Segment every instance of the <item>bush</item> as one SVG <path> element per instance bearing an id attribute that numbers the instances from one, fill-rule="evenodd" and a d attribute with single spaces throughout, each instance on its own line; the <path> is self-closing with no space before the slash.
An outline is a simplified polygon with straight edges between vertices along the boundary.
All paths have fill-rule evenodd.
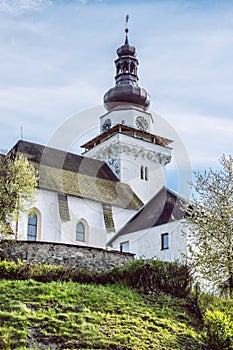
<path id="1" fill-rule="evenodd" d="M 204 320 L 206 331 L 206 335 L 209 349 L 214 350 L 233 350 L 233 323 L 230 317 L 224 312 L 217 310 L 211 311 L 207 309 L 204 316 Z"/>
<path id="2" fill-rule="evenodd" d="M 173 263 L 150 259 L 139 259 L 128 263 L 125 268 L 117 266 L 107 271 L 93 271 L 88 269 L 67 267 L 68 266 L 57 266 L 38 264 L 23 263 L 22 261 L 14 262 L 4 260 L 0 262 L 0 278 L 11 279 L 33 279 L 40 282 L 61 281 L 72 281 L 82 283 L 111 284 L 121 282 L 131 288 L 139 289 L 146 293 L 156 294 L 162 292 L 179 297 L 184 297 L 188 295 L 190 291 L 191 280 L 188 267 L 177 263 Z"/>
<path id="3" fill-rule="evenodd" d="M 77 269 L 69 267 L 63 266 L 58 266 L 39 264 L 24 263 L 18 259 L 18 262 L 2 260 L 0 263 L 0 279 L 9 279 L 13 280 L 15 279 L 22 280 L 33 279 L 37 281 L 43 282 L 58 281 L 56 280 L 64 281 L 68 281 L 73 280 L 78 282 L 83 283 L 93 282 L 95 278 L 95 273 L 91 271 L 83 269 Z"/>
<path id="4" fill-rule="evenodd" d="M 151 293 L 155 294 L 161 292 L 174 296 L 179 297 L 186 297 L 190 293 L 191 287 L 191 277 L 189 269 L 186 265 L 182 265 L 177 262 L 167 262 L 151 259 L 140 259 L 129 263 L 123 271 L 123 279 L 127 286 L 134 288 L 141 289 L 146 293 Z"/>
<path id="5" fill-rule="evenodd" d="M 1 261 L 0 262 L 0 278 L 3 279 L 18 279 L 19 273 L 22 268 L 23 268 L 24 264 L 19 260 L 17 263 L 13 261 L 9 261 L 3 260 Z"/>

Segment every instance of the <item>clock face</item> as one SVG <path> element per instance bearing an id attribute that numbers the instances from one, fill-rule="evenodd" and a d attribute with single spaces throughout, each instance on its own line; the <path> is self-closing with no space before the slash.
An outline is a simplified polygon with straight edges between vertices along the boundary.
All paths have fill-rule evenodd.
<path id="1" fill-rule="evenodd" d="M 102 131 L 104 132 L 110 129 L 111 127 L 111 120 L 110 119 L 106 119 L 103 124 L 102 127 Z"/>
<path id="2" fill-rule="evenodd" d="M 136 126 L 139 130 L 146 131 L 148 129 L 149 125 L 145 117 L 141 116 L 138 116 L 136 119 Z"/>

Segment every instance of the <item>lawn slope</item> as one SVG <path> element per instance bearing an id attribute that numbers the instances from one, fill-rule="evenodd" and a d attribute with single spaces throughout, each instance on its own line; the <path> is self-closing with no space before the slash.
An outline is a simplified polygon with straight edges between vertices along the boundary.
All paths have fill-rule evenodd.
<path id="1" fill-rule="evenodd" d="M 72 282 L 58 282 L 42 283 L 31 280 L 25 281 L 16 281 L 0 280 L 0 349 L 8 349 L 105 349 L 134 350 L 139 349 L 174 350 L 179 349 L 198 350 L 202 349 L 201 334 L 198 330 L 198 320 L 193 317 L 188 310 L 188 302 L 184 299 L 172 298 L 161 295 L 150 301 L 136 292 L 120 285 L 109 285 L 105 286 L 92 284 L 80 284 Z"/>

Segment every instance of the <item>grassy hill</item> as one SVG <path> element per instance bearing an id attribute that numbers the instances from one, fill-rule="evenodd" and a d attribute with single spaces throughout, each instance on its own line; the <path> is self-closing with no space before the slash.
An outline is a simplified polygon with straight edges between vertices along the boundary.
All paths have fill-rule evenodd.
<path id="1" fill-rule="evenodd" d="M 108 271 L 93 271 L 67 267 L 24 263 L 20 261 L 15 262 L 4 260 L 0 261 L 0 350 L 7 350 L 80 349 L 147 350 L 233 350 L 233 298 L 227 300 L 208 294 L 199 294 L 197 304 L 197 298 L 193 298 L 191 292 L 191 278 L 188 267 L 174 262 L 173 263 L 140 259 L 127 264 L 124 268 L 116 267 Z"/>
<path id="2" fill-rule="evenodd" d="M 190 304 L 186 299 L 182 299 L 160 295 L 156 297 L 143 296 L 128 288 L 120 285 L 109 285 L 105 286 L 92 284 L 81 284 L 73 282 L 54 282 L 44 283 L 31 280 L 24 281 L 16 280 L 0 280 L 0 349 L 6 349 L 115 349 L 128 350 L 145 349 L 168 350 L 185 349 L 190 350 L 195 349 L 199 350 L 203 348 L 202 337 L 202 332 L 199 327 L 201 322 L 189 311 Z"/>

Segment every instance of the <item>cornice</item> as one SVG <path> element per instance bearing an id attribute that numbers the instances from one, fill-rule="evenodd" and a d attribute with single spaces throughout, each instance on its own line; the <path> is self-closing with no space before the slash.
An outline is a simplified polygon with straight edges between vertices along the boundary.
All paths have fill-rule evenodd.
<path id="1" fill-rule="evenodd" d="M 118 141 L 118 142 L 107 145 L 100 149 L 96 150 L 92 149 L 91 156 L 92 157 L 103 161 L 107 161 L 114 158 L 115 159 L 125 154 L 127 156 L 134 160 L 141 159 L 146 159 L 150 162 L 158 164 L 165 166 L 167 164 L 171 161 L 171 155 L 167 152 L 165 153 L 149 150 L 145 148 L 132 145 Z"/>

